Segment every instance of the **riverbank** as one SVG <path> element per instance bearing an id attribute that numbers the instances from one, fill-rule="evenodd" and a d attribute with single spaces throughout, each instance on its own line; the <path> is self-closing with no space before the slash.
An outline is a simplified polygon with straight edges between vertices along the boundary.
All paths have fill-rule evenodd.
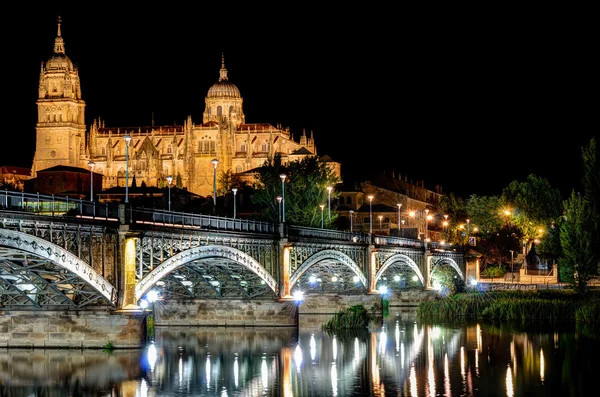
<path id="1" fill-rule="evenodd" d="M 455 294 L 432 301 L 424 301 L 419 304 L 417 315 L 422 318 L 450 319 L 469 318 L 484 319 L 494 321 L 524 321 L 571 322 L 595 325 L 600 325 L 600 291 L 593 290 L 583 294 L 578 294 L 571 290 L 505 290 L 503 291 L 471 291 Z"/>

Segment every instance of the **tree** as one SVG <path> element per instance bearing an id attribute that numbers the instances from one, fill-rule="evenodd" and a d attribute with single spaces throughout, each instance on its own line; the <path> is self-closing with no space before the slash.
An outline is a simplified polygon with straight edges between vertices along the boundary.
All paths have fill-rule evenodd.
<path id="1" fill-rule="evenodd" d="M 593 234 L 596 240 L 592 241 L 592 246 L 597 263 L 600 267 L 600 151 L 596 144 L 595 138 L 592 137 L 588 146 L 583 148 L 582 147 L 583 173 L 582 182 L 584 197 L 589 204 L 591 209 Z"/>
<path id="2" fill-rule="evenodd" d="M 561 278 L 571 284 L 574 289 L 579 292 L 584 292 L 590 279 L 597 274 L 598 268 L 598 251 L 594 244 L 597 239 L 595 235 L 598 226 L 593 224 L 595 216 L 592 213 L 592 206 L 585 198 L 577 194 L 573 191 L 570 198 L 564 202 L 565 212 L 565 219 L 560 228 L 560 240 L 562 248 L 562 256 L 559 261 L 559 265 Z"/>
<path id="3" fill-rule="evenodd" d="M 511 208 L 510 223 L 518 228 L 522 237 L 527 245 L 527 251 L 535 239 L 545 238 L 548 232 L 561 216 L 563 206 L 561 194 L 559 190 L 552 187 L 547 179 L 530 174 L 524 182 L 513 181 L 503 191 L 501 200 L 507 207 Z M 548 252 L 555 256 L 555 252 L 549 245 L 538 254 Z"/>
<path id="4" fill-rule="evenodd" d="M 309 156 L 302 159 L 293 161 L 284 167 L 278 154 L 271 160 L 267 160 L 259 170 L 259 174 L 254 185 L 254 195 L 253 202 L 260 211 L 264 219 L 275 221 L 279 220 L 279 204 L 276 198 L 282 194 L 280 174 L 286 174 L 284 192 L 285 204 L 285 217 L 286 223 L 302 226 L 315 227 L 321 227 L 321 204 L 328 205 L 328 197 L 327 186 L 335 186 L 340 180 L 326 163 L 315 156 Z M 324 224 L 328 227 L 334 226 L 337 215 L 334 206 L 338 194 L 333 190 L 331 194 L 332 211 L 331 212 L 331 221 L 327 215 L 324 219 Z"/>

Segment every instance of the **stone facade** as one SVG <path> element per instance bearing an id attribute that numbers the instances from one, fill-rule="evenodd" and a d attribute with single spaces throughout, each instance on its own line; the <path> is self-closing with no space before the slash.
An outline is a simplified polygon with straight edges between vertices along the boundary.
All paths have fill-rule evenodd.
<path id="1" fill-rule="evenodd" d="M 0 311 L 0 347 L 23 348 L 48 348 L 52 347 L 69 348 L 104 348 L 109 342 L 116 348 L 137 348 L 144 345 L 145 326 L 144 319 L 140 314 L 115 313 L 86 311 L 76 312 L 43 310 L 45 311 Z"/>
<path id="2" fill-rule="evenodd" d="M 103 189 L 131 184 L 135 175 L 137 186 L 165 187 L 169 176 L 173 178 L 172 184 L 202 196 L 212 196 L 215 176 L 227 172 L 237 175 L 241 178 L 262 165 L 276 154 L 281 155 L 283 164 L 318 154 L 314 139 L 303 131 L 297 142 L 289 129 L 264 123 L 246 124 L 242 106 L 243 100 L 237 87 L 228 80 L 228 72 L 222 59 L 219 80 L 208 89 L 202 121 L 198 123 L 189 116 L 179 125 L 163 126 L 109 127 L 101 120 L 95 120 L 88 130 L 85 124 L 85 102 L 82 96 L 79 71 L 66 54 L 59 20 L 53 55 L 41 68 L 37 103 L 38 111 L 38 121 L 36 129 L 36 148 L 31 174 L 36 177 L 38 171 L 60 165 L 84 168 L 93 167 L 94 172 L 102 175 Z M 217 191 L 229 190 L 232 186 L 221 186 L 221 178 L 217 177 Z M 328 163 L 334 170 L 339 168 L 334 162 Z M 217 165 L 213 165 L 213 160 L 217 160 Z"/>

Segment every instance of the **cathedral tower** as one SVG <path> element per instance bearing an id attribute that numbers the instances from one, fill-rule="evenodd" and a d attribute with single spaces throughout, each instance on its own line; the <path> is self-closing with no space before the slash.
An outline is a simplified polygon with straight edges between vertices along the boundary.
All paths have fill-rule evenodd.
<path id="1" fill-rule="evenodd" d="M 59 165 L 79 167 L 82 160 L 82 151 L 84 151 L 85 135 L 85 122 L 84 115 L 85 103 L 81 98 L 81 89 L 78 71 L 70 59 L 65 53 L 64 41 L 61 35 L 61 20 L 59 16 L 57 26 L 57 35 L 55 39 L 53 55 L 46 63 L 42 63 L 39 82 L 37 106 L 38 110 L 38 120 L 36 126 L 36 147 L 31 174 L 36 177 L 37 171 Z"/>

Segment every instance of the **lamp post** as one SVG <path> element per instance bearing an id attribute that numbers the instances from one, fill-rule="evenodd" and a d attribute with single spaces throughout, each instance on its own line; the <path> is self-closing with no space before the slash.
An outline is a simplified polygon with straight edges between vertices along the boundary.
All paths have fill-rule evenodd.
<path id="1" fill-rule="evenodd" d="M 324 204 L 322 204 L 320 205 L 321 211 L 321 227 L 323 230 L 324 226 Z"/>
<path id="2" fill-rule="evenodd" d="M 284 183 L 286 178 L 286 174 L 282 174 L 284 173 L 280 174 L 282 190 L 282 202 L 281 200 L 282 206 L 282 222 L 285 223 L 285 192 Z"/>
<path id="3" fill-rule="evenodd" d="M 378 218 L 379 218 L 380 228 L 380 234 L 382 234 L 382 220 L 383 216 L 381 215 L 379 215 Z"/>
<path id="4" fill-rule="evenodd" d="M 467 227 L 467 245 L 469 245 L 470 231 L 470 219 L 466 219 Z"/>
<path id="5" fill-rule="evenodd" d="M 425 209 L 424 211 L 426 215 L 425 218 L 425 244 L 427 244 L 428 240 L 428 222 L 430 218 L 429 211 L 429 209 Z"/>
<path id="6" fill-rule="evenodd" d="M 126 146 L 126 168 L 125 172 L 126 176 L 125 197 L 125 203 L 129 203 L 128 193 L 128 189 L 129 181 L 128 183 L 129 177 L 129 169 L 128 165 L 129 161 L 129 145 L 132 138 L 130 135 L 126 135 L 122 138 L 125 140 Z"/>
<path id="7" fill-rule="evenodd" d="M 166 178 L 168 185 L 168 210 L 171 211 L 171 199 L 170 186 L 172 182 L 173 178 L 172 176 L 167 176 Z"/>
<path id="8" fill-rule="evenodd" d="M 327 186 L 328 196 L 328 220 L 330 224 L 331 222 L 331 196 L 332 186 Z"/>
<path id="9" fill-rule="evenodd" d="M 446 213 L 444 216 L 444 220 L 443 224 L 445 233 L 445 239 L 447 243 L 448 241 L 448 223 L 447 218 L 448 220 L 448 216 Z"/>
<path id="10" fill-rule="evenodd" d="M 234 187 L 233 189 L 232 187 L 233 197 L 234 205 L 234 209 L 233 218 L 236 219 L 236 194 L 238 189 Z"/>
<path id="11" fill-rule="evenodd" d="M 218 162 L 220 162 L 216 159 L 214 159 L 210 162 L 213 164 L 213 203 L 214 207 L 213 212 L 216 213 L 216 188 L 217 182 L 216 177 L 217 171 L 216 173 Z"/>
<path id="12" fill-rule="evenodd" d="M 352 234 L 353 230 L 353 215 L 354 211 L 352 210 L 349 211 L 350 217 L 350 231 Z"/>
<path id="13" fill-rule="evenodd" d="M 400 236 L 401 222 L 401 210 L 402 204 L 400 203 L 397 204 L 398 208 L 398 236 Z"/>
<path id="14" fill-rule="evenodd" d="M 93 161 L 89 161 L 88 164 L 88 165 L 90 168 L 90 201 L 92 202 L 94 201 L 93 190 L 93 170 L 95 166 L 95 164 Z"/>
<path id="15" fill-rule="evenodd" d="M 277 196 L 278 206 L 278 220 L 280 224 L 281 222 L 281 212 L 282 200 L 282 196 Z"/>
<path id="16" fill-rule="evenodd" d="M 511 256 L 511 282 L 514 282 L 514 275 L 513 270 L 514 272 L 513 259 L 514 251 L 512 250 L 510 250 Z"/>
<path id="17" fill-rule="evenodd" d="M 369 195 L 368 197 L 369 201 L 369 205 L 370 221 L 370 226 L 369 233 L 372 234 L 372 201 L 374 196 L 373 195 Z"/>

